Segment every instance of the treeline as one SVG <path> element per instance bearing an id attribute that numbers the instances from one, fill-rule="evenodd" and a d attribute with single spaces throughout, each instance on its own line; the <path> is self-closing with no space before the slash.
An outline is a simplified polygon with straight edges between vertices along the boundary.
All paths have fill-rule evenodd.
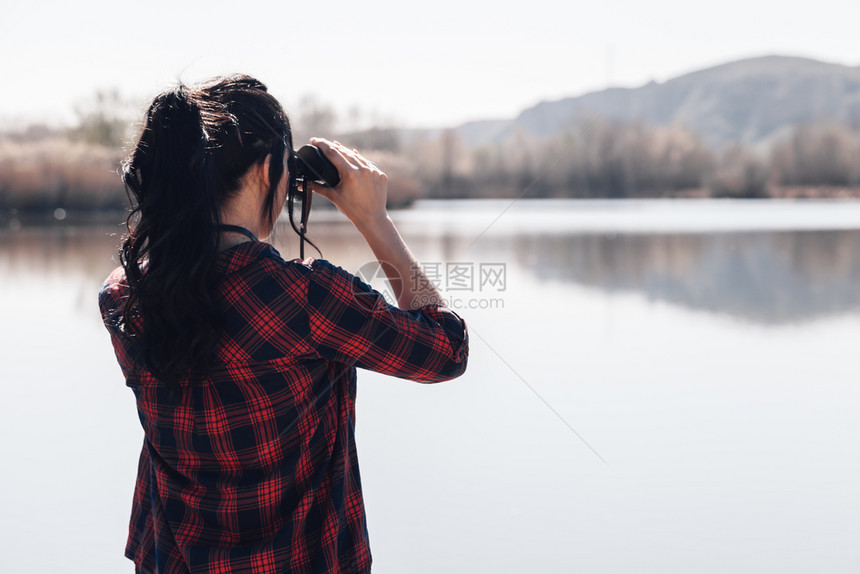
<path id="1" fill-rule="evenodd" d="M 16 218 L 23 214 L 66 215 L 127 209 L 127 197 L 120 178 L 121 163 L 128 153 L 139 130 L 142 107 L 124 98 L 116 91 L 99 92 L 89 101 L 77 107 L 75 126 L 63 128 L 37 124 L 12 129 L 0 127 L 0 219 Z M 362 141 L 373 148 L 369 155 L 380 165 L 384 166 L 389 176 L 389 204 L 394 207 L 407 205 L 422 195 L 421 183 L 416 174 L 415 163 L 395 151 L 399 147 L 384 135 L 372 140 L 373 134 L 390 132 L 385 128 L 368 128 L 368 121 L 385 126 L 386 119 L 375 116 L 366 116 L 358 110 L 352 110 L 352 123 L 341 123 L 364 133 Z M 333 112 L 313 98 L 304 98 L 296 106 L 293 124 L 299 128 L 294 139 L 298 144 L 314 134 L 326 135 L 335 134 Z M 314 204 L 316 209 L 322 208 L 328 203 L 321 198 Z"/>
<path id="2" fill-rule="evenodd" d="M 860 195 L 860 130 L 831 122 L 794 126 L 781 137 L 756 149 L 736 143 L 720 150 L 710 149 L 698 134 L 681 126 L 657 127 L 638 122 L 599 119 L 584 120 L 551 137 L 540 138 L 517 130 L 493 144 L 469 148 L 454 129 L 431 131 L 399 130 L 393 120 L 353 109 L 343 118 L 313 97 L 305 97 L 289 110 L 295 133 L 294 141 L 299 144 L 312 135 L 329 136 L 363 151 L 388 173 L 390 206 L 404 206 L 418 198 L 477 198 L 504 197 L 565 198 L 724 197 L 746 198 L 800 196 Z M 89 211 L 125 209 L 126 196 L 117 172 L 139 125 L 135 123 L 140 109 L 114 92 L 100 92 L 88 103 L 77 108 L 77 125 L 64 129 L 36 126 L 0 132 L 0 215 L 18 212 Z"/>
<path id="3" fill-rule="evenodd" d="M 598 120 L 573 127 L 552 138 L 537 138 L 519 131 L 498 144 L 468 149 L 453 130 L 445 130 L 434 137 L 404 145 L 403 154 L 419 162 L 425 197 L 451 198 L 462 197 L 508 197 L 521 196 L 551 198 L 723 197 L 746 198 L 800 196 L 860 195 L 860 132 L 834 123 L 805 124 L 794 127 L 787 134 L 766 146 L 754 148 L 737 143 L 718 150 L 710 149 L 698 134 L 679 126 L 655 127 L 636 122 Z"/>

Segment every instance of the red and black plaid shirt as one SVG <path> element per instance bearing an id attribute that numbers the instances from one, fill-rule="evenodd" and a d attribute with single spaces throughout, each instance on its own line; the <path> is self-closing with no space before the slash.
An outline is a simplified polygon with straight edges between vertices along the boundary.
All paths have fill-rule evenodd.
<path id="1" fill-rule="evenodd" d="M 465 322 L 452 311 L 432 304 L 409 312 L 387 304 L 382 295 L 355 276 L 324 260 L 284 261 L 270 244 L 251 241 L 219 253 L 217 264 L 217 302 L 225 322 L 209 377 L 188 389 L 176 403 L 170 401 L 165 388 L 143 369 L 135 370 L 134 357 L 140 356 L 134 339 L 125 338 L 117 327 L 117 318 L 128 289 L 121 267 L 106 280 L 99 297 L 101 311 L 127 384 L 133 389 L 145 437 L 139 463 L 126 555 L 135 562 L 138 572 L 191 573 L 360 573 L 370 571 L 371 557 L 354 435 L 356 366 L 428 384 L 451 379 L 465 372 L 468 355 L 468 334 Z"/>

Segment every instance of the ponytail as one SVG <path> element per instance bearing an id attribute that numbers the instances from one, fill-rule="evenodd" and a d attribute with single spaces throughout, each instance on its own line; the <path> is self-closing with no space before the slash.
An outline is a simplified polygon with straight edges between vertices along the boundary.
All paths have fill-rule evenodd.
<path id="1" fill-rule="evenodd" d="M 209 287 L 213 262 L 217 251 L 217 239 L 214 226 L 220 222 L 219 204 L 213 170 L 199 108 L 189 97 L 186 89 L 181 86 L 156 98 L 148 110 L 144 129 L 134 151 L 123 169 L 123 180 L 130 194 L 134 208 L 127 221 L 130 233 L 121 250 L 121 261 L 126 272 L 131 294 L 126 303 L 123 327 L 128 335 L 142 337 L 143 364 L 172 390 L 177 390 L 182 375 L 199 376 L 210 362 L 214 343 L 215 313 Z M 132 220 L 139 220 L 132 230 Z"/>

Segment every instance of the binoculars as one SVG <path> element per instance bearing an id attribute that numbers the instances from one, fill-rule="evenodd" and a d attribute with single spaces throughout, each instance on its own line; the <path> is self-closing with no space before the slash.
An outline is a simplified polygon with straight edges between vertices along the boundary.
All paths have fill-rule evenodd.
<path id="1" fill-rule="evenodd" d="M 304 248 L 307 225 L 313 194 L 308 185 L 311 181 L 327 187 L 334 187 L 339 183 L 340 178 L 336 168 L 315 145 L 305 145 L 295 152 L 289 167 L 291 175 L 295 173 L 290 186 L 288 203 L 291 225 L 295 228 L 292 218 L 292 208 L 294 200 L 298 198 L 302 204 L 300 226 L 298 230 L 300 238 L 300 258 L 304 261 Z"/>

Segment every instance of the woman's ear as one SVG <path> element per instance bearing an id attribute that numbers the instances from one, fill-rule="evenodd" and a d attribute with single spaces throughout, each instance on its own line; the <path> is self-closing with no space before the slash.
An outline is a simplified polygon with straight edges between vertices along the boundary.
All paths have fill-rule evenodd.
<path id="1" fill-rule="evenodd" d="M 261 176 L 261 180 L 265 186 L 265 190 L 269 188 L 269 170 L 271 158 L 271 153 L 266 156 L 261 166 L 262 171 Z"/>
<path id="2" fill-rule="evenodd" d="M 264 160 L 253 163 L 248 169 L 245 176 L 244 176 L 246 184 L 264 190 L 268 190 L 269 180 L 269 172 L 268 174 L 271 154 L 264 159 Z"/>

